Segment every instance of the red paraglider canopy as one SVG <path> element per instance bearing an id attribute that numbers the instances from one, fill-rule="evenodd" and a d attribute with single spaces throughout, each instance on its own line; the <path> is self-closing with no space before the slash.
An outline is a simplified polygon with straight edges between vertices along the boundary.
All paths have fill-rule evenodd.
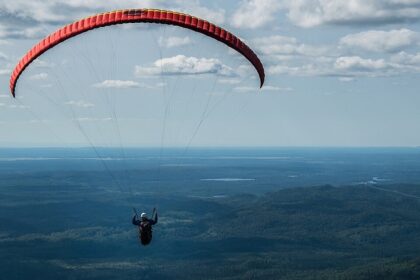
<path id="1" fill-rule="evenodd" d="M 239 52 L 250 61 L 258 73 L 260 80 L 260 87 L 263 86 L 265 77 L 264 68 L 260 60 L 254 52 L 243 42 L 238 37 L 218 26 L 202 19 L 190 15 L 172 11 L 151 9 L 130 9 L 128 10 L 120 10 L 94 15 L 80 20 L 63 27 L 46 37 L 33 47 L 19 62 L 16 66 L 10 78 L 10 87 L 11 93 L 15 98 L 15 90 L 18 79 L 28 65 L 42 54 L 53 47 L 70 38 L 82 33 L 93 29 L 117 24 L 145 22 L 149 23 L 168 24 L 190 29 L 211 37 L 225 44 Z"/>

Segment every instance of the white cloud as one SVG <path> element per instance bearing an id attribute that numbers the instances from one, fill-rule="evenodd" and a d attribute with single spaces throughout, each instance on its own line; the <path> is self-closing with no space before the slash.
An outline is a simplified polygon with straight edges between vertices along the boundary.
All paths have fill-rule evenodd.
<path id="1" fill-rule="evenodd" d="M 402 61 L 404 60 L 397 61 L 397 59 L 392 60 L 378 59 L 368 59 L 362 58 L 358 56 L 352 56 L 350 57 L 339 57 L 336 61 L 334 65 L 334 69 L 341 77 L 345 77 L 349 78 L 354 77 L 373 77 L 396 76 L 402 75 L 408 73 L 420 73 L 420 65 L 411 65 L 409 61 Z M 409 56 L 409 58 L 415 58 L 415 56 Z"/>
<path id="2" fill-rule="evenodd" d="M 184 37 L 179 37 L 174 36 L 170 37 L 166 37 L 168 38 L 162 37 L 160 37 L 158 41 L 159 45 L 162 47 L 170 48 L 183 46 L 188 45 L 192 43 L 192 41 L 188 36 Z"/>
<path id="3" fill-rule="evenodd" d="M 420 52 L 415 54 L 410 54 L 405 52 L 401 52 L 391 57 L 391 61 L 400 64 L 404 65 L 419 66 L 420 68 Z"/>
<path id="4" fill-rule="evenodd" d="M 312 27 L 324 24 L 367 24 L 400 23 L 404 23 L 410 20 L 417 21 L 420 19 L 420 0 L 354 0 L 350 1 L 346 0 L 295 0 L 283 2 L 287 5 L 289 19 L 295 24 L 302 27 Z"/>
<path id="5" fill-rule="evenodd" d="M 46 73 L 37 73 L 39 74 L 35 74 L 31 76 L 30 77 L 31 80 L 46 80 L 48 78 L 48 74 Z"/>
<path id="6" fill-rule="evenodd" d="M 292 37 L 288 37 L 279 35 L 275 35 L 268 37 L 258 38 L 254 40 L 254 43 L 262 53 L 267 55 L 284 54 L 291 54 L 295 53 L 298 46 L 297 39 Z"/>
<path id="7" fill-rule="evenodd" d="M 385 31 L 381 31 L 375 30 L 367 31 L 355 34 L 351 34 L 344 37 L 340 39 L 340 44 L 350 48 L 354 48 L 354 47 L 370 51 L 379 52 L 392 52 L 399 51 L 405 48 L 420 44 L 420 37 L 419 33 L 404 28 L 404 29 Z"/>
<path id="8" fill-rule="evenodd" d="M 303 76 L 308 75 L 303 71 L 303 67 L 299 66 L 293 66 L 281 64 L 277 64 L 279 65 L 273 65 L 268 67 L 267 69 L 267 73 L 271 75 L 284 75 L 299 76 Z"/>
<path id="9" fill-rule="evenodd" d="M 273 21 L 274 21 L 276 13 L 280 10 L 281 6 L 281 1 L 277 0 L 242 0 L 242 1 L 237 11 L 233 14 L 231 22 L 232 25 L 237 28 L 249 28 L 253 29 L 257 28 L 262 27 Z"/>
<path id="10" fill-rule="evenodd" d="M 131 88 L 136 88 L 140 86 L 140 84 L 134 81 L 124 80 L 105 80 L 105 81 L 93 85 L 93 87 L 98 88 L 116 88 L 120 89 Z"/>
<path id="11" fill-rule="evenodd" d="M 155 75 L 190 75 L 211 74 L 215 74 L 223 76 L 234 76 L 233 69 L 221 63 L 218 59 L 212 58 L 203 58 L 189 57 L 182 55 L 177 55 L 177 56 L 166 58 L 160 59 L 154 62 L 152 66 L 148 67 L 140 66 L 135 66 L 135 76 L 140 77 Z"/>
<path id="12" fill-rule="evenodd" d="M 357 77 L 372 77 L 395 76 L 410 72 L 412 73 L 419 72 L 418 67 L 404 65 L 393 61 L 389 61 L 385 59 L 378 59 L 364 58 L 357 56 L 341 56 L 337 58 L 325 58 L 314 59 L 309 62 L 306 62 L 300 65 L 295 65 L 279 64 L 267 67 L 267 72 L 271 75 L 285 75 L 311 77 L 317 76 L 326 77 L 336 77 L 340 79 L 340 81 L 349 81 Z"/>
<path id="13" fill-rule="evenodd" d="M 77 100 L 73 100 L 66 102 L 65 105 L 68 105 L 76 107 L 85 108 L 90 108 L 95 106 L 94 104 L 81 100 L 75 101 Z"/>
<path id="14" fill-rule="evenodd" d="M 16 28 L 15 26 L 9 27 L 7 27 L 7 25 L 0 26 L 0 38 L 16 38 L 33 39 L 40 38 L 46 35 L 50 29 L 48 26 L 41 24 L 38 26 L 21 26 L 21 28 Z M 1 19 L 0 22 L 1 24 Z"/>
<path id="15" fill-rule="evenodd" d="M 335 65 L 334 65 L 336 69 L 341 70 L 367 71 L 371 71 L 380 70 L 386 69 L 388 66 L 384 59 L 372 60 L 374 59 L 364 59 L 358 56 L 352 56 L 350 57 L 340 57 L 336 59 Z"/>
<path id="16" fill-rule="evenodd" d="M 267 72 L 272 75 L 281 74 L 281 75 L 302 76 L 329 76 L 334 73 L 332 69 L 335 61 L 333 57 L 322 57 L 305 57 L 302 59 L 284 62 L 275 64 L 267 67 Z"/>
<path id="17" fill-rule="evenodd" d="M 322 46 L 313 46 L 305 44 L 298 42 L 297 38 L 278 35 L 273 35 L 273 36 L 258 38 L 253 41 L 258 50 L 265 55 L 276 56 L 285 57 L 283 56 L 293 55 L 316 56 L 324 55 L 331 52 L 330 48 Z"/>

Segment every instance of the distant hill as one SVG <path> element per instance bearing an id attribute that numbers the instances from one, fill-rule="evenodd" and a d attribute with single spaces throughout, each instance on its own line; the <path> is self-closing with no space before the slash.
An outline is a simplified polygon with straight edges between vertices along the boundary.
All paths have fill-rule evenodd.
<path id="1" fill-rule="evenodd" d="M 269 279 L 420 279 L 420 199 L 413 198 L 420 190 L 420 186 L 410 185 L 399 186 L 395 185 L 385 187 L 371 186 L 343 187 L 323 186 L 319 187 L 286 189 L 260 197 L 252 196 L 239 196 L 223 201 L 222 205 L 226 206 L 227 211 L 218 217 L 204 218 L 200 221 L 206 225 L 206 231 L 190 238 L 189 243 L 199 248 L 206 249 L 213 254 L 225 256 L 218 262 L 223 268 L 223 273 L 216 273 L 209 268 L 210 274 L 217 278 L 238 279 L 245 275 Z M 202 268 L 196 273 L 199 277 Z"/>

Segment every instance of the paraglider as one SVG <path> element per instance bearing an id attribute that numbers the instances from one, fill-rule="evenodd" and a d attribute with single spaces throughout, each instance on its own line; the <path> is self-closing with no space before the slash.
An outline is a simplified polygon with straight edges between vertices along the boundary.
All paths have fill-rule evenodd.
<path id="1" fill-rule="evenodd" d="M 197 32 L 221 42 L 242 55 L 252 64 L 258 74 L 260 88 L 264 85 L 265 75 L 264 68 L 260 60 L 253 50 L 235 35 L 216 25 L 205 20 L 190 15 L 172 11 L 151 9 L 130 9 L 126 10 L 119 10 L 93 15 L 64 26 L 43 39 L 34 46 L 26 53 L 15 67 L 10 78 L 10 91 L 13 97 L 16 97 L 16 92 L 19 78 L 30 64 L 44 53 L 63 42 L 82 33 L 103 27 L 114 25 L 133 23 L 153 23 L 158 24 L 171 25 L 191 30 Z M 152 239 L 152 226 L 157 223 L 158 217 L 156 209 L 153 209 L 153 213 L 150 219 L 147 217 L 146 213 L 142 213 L 139 220 L 137 212 L 132 219 L 132 224 L 138 226 L 139 230 L 139 237 L 142 245 L 149 245 Z M 106 163 L 103 163 L 104 167 L 109 171 Z M 86 133 L 81 133 L 87 137 Z M 204 113 L 202 118 L 204 119 Z"/>
<path id="2" fill-rule="evenodd" d="M 154 208 L 152 214 L 152 218 L 150 219 L 148 218 L 146 213 L 143 212 L 140 216 L 140 220 L 138 217 L 137 212 L 134 207 L 134 215 L 132 219 L 132 224 L 136 226 L 138 226 L 139 232 L 139 239 L 142 245 L 145 246 L 149 244 L 152 240 L 152 226 L 158 223 L 158 216 L 156 208 Z"/>

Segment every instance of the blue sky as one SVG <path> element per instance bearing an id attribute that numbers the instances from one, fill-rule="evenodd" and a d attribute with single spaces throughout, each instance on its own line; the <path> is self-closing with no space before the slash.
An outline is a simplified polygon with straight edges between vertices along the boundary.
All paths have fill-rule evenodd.
<path id="1" fill-rule="evenodd" d="M 0 146 L 184 146 L 420 146 L 420 81 L 420 0 L 323 0 L 157 1 L 112 0 L 108 1 L 58 1 L 0 0 Z M 201 17 L 220 25 L 242 38 L 262 58 L 267 77 L 265 87 L 260 91 L 255 72 L 246 60 L 219 43 L 194 32 L 177 28 L 143 24 L 106 28 L 81 35 L 51 50 L 29 67 L 19 82 L 16 100 L 10 97 L 8 82 L 10 73 L 16 63 L 32 45 L 61 26 L 89 15 L 117 9 L 146 7 L 177 10 Z"/>

